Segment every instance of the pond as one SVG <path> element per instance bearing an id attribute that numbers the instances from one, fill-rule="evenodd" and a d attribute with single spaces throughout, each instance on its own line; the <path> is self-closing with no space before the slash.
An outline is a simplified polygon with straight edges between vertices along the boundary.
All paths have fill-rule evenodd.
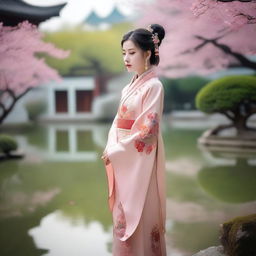
<path id="1" fill-rule="evenodd" d="M 21 148 L 25 154 L 24 159 L 0 162 L 0 184 L 1 188 L 0 207 L 0 256 L 34 256 L 38 255 L 61 256 L 80 256 L 85 255 L 110 256 L 112 244 L 112 218 L 107 206 L 107 182 L 103 163 L 100 158 L 105 145 L 110 124 L 48 124 L 10 131 L 17 139 Z M 197 145 L 197 139 L 206 128 L 192 128 L 189 122 L 183 127 L 174 127 L 166 117 L 163 122 L 162 131 L 165 145 L 166 159 L 167 205 L 166 239 L 168 256 L 189 256 L 207 247 L 219 244 L 219 225 L 233 217 L 254 213 L 256 208 L 256 158 L 253 153 L 239 154 L 231 154 L 227 152 L 212 152 Z"/>

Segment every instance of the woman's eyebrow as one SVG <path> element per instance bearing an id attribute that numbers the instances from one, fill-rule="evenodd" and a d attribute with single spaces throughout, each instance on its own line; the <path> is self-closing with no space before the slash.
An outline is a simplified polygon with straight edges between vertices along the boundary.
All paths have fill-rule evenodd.
<path id="1" fill-rule="evenodd" d="M 134 50 L 134 48 L 129 48 L 131 49 L 127 49 L 130 50 Z M 124 51 L 125 51 L 125 49 L 121 49 Z"/>

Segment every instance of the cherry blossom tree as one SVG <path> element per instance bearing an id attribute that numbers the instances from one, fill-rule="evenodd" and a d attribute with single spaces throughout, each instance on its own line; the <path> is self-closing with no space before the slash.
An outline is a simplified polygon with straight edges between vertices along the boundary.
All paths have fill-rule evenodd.
<path id="1" fill-rule="evenodd" d="M 50 80 L 60 80 L 61 78 L 57 72 L 46 64 L 44 58 L 37 55 L 40 53 L 46 53 L 46 54 L 56 58 L 65 58 L 69 55 L 69 51 L 65 51 L 57 48 L 51 43 L 47 43 L 42 40 L 43 34 L 38 30 L 36 26 L 29 23 L 30 22 L 25 21 L 14 27 L 4 26 L 0 22 L 0 122 L 1 124 L 14 107 L 17 101 L 33 88 Z"/>
<path id="2" fill-rule="evenodd" d="M 245 67 L 256 71 L 256 63 L 249 57 L 256 54 L 256 46 L 255 42 L 256 36 L 256 1 L 240 1 L 194 0 L 155 0 L 155 3 L 140 5 L 142 14 L 136 25 L 144 27 L 152 23 L 158 23 L 163 25 L 166 31 L 166 36 L 160 48 L 160 73 L 167 77 L 179 77 L 194 74 L 204 75 L 231 67 Z"/>

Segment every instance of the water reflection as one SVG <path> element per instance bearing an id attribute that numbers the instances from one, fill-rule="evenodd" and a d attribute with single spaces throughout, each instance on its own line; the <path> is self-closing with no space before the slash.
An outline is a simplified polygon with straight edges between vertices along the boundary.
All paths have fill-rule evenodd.
<path id="1" fill-rule="evenodd" d="M 110 229 L 107 233 L 98 222 L 93 221 L 86 225 L 83 219 L 77 219 L 74 221 L 71 219 L 65 217 L 62 212 L 58 210 L 43 217 L 40 223 L 40 226 L 32 228 L 28 232 L 33 238 L 38 249 L 39 248 L 47 249 L 49 253 L 43 254 L 44 256 L 67 255 L 83 256 L 85 255 L 104 255 L 109 256 L 112 254 L 107 252 L 107 244 L 111 241 L 112 237 L 111 238 L 112 233 Z"/>
<path id="2" fill-rule="evenodd" d="M 236 154 L 227 151 L 223 153 L 219 152 L 212 152 L 205 148 L 203 149 L 197 145 L 197 139 L 203 131 L 198 130 L 173 129 L 165 133 L 165 138 L 167 159 L 166 165 L 167 171 L 167 223 L 171 223 L 169 228 L 167 238 L 169 251 L 169 255 L 176 255 L 188 256 L 198 251 L 207 247 L 219 244 L 219 224 L 224 222 L 234 217 L 255 213 L 256 205 L 255 190 L 256 179 L 255 164 L 253 164 L 255 157 L 251 152 Z M 239 182 L 240 178 L 242 183 L 240 187 Z M 237 159 L 238 154 L 241 158 Z"/>
<path id="3" fill-rule="evenodd" d="M 112 227 L 112 218 L 107 205 L 107 184 L 105 172 L 102 161 L 100 157 L 105 145 L 110 124 L 51 124 L 37 127 L 16 135 L 21 148 L 26 152 L 26 157 L 21 160 L 8 161 L 0 163 L 0 226 L 0 254 L 8 256 L 52 255 L 56 256 L 71 255 L 111 255 Z M 238 158 L 230 153 L 210 152 L 197 146 L 197 139 L 203 131 L 198 129 L 179 129 L 171 127 L 166 122 L 163 126 L 163 134 L 165 145 L 166 155 L 167 209 L 167 236 L 168 256 L 189 256 L 200 250 L 218 243 L 218 236 L 219 224 L 231 218 L 255 212 L 256 207 L 255 188 L 255 159 L 253 155 L 243 154 L 243 158 Z"/>
<path id="4" fill-rule="evenodd" d="M 230 203 L 239 203 L 248 202 L 256 200 L 256 173 L 255 175 L 256 165 L 249 161 L 256 158 L 256 152 L 250 149 L 241 149 L 240 151 L 231 149 L 231 152 L 222 149 L 210 149 L 205 147 L 201 147 L 210 159 L 214 159 L 214 161 L 219 163 L 211 166 L 205 166 L 199 171 L 198 176 L 198 180 L 203 189 L 216 198 L 222 201 Z"/>
<path id="5" fill-rule="evenodd" d="M 95 150 L 95 145 L 99 142 L 99 138 L 103 138 L 102 133 L 102 129 L 99 129 L 99 127 L 94 125 L 89 126 L 83 125 L 75 126 L 77 125 L 67 125 L 63 126 L 57 125 L 51 125 L 47 127 L 48 137 L 48 149 L 46 157 L 51 160 L 68 161 L 96 161 L 99 157 Z M 100 142 L 101 146 L 104 142 Z"/>

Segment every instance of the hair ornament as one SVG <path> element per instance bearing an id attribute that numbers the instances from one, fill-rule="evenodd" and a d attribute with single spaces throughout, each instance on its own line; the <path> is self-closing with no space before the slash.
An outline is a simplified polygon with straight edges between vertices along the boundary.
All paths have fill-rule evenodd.
<path id="1" fill-rule="evenodd" d="M 151 25 L 149 25 L 146 29 L 150 32 L 152 33 L 152 40 L 155 46 L 155 54 L 156 56 L 159 55 L 159 49 L 158 44 L 160 41 L 158 37 L 158 33 L 157 32 L 153 33 L 153 28 L 152 30 Z"/>

